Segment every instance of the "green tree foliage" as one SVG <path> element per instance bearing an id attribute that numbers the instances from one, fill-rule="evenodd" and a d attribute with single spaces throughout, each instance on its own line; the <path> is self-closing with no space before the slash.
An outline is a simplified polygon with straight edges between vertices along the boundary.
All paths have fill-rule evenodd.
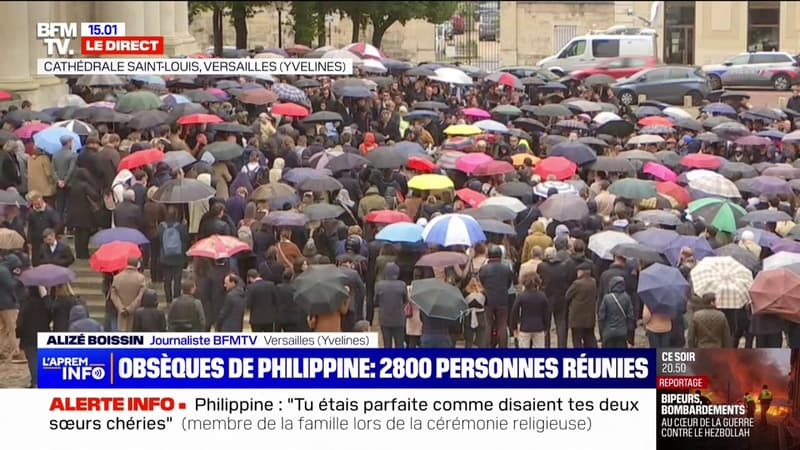
<path id="1" fill-rule="evenodd" d="M 397 22 L 403 24 L 413 19 L 422 19 L 434 23 L 440 23 L 449 19 L 455 12 L 458 2 L 450 1 L 432 1 L 428 2 L 418 1 L 392 1 L 386 2 L 375 1 L 371 2 L 358 2 L 364 6 L 366 14 L 373 26 L 372 44 L 380 48 L 385 33 L 391 25 Z"/>
<path id="2" fill-rule="evenodd" d="M 215 55 L 220 56 L 222 51 L 222 16 L 229 16 L 231 25 L 235 28 L 236 49 L 246 49 L 248 37 L 247 19 L 252 17 L 270 3 L 269 1 L 230 1 L 226 2 L 214 1 L 189 1 L 189 8 L 190 19 L 197 14 L 201 12 L 208 11 L 212 12 L 214 51 Z"/>

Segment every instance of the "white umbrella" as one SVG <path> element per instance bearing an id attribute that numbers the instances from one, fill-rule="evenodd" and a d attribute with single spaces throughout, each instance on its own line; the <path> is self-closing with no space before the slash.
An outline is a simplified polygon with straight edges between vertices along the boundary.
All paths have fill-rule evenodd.
<path id="1" fill-rule="evenodd" d="M 668 107 L 661 111 L 666 116 L 674 118 L 689 118 L 689 119 L 693 118 L 690 113 L 680 108 L 676 107 Z"/>
<path id="2" fill-rule="evenodd" d="M 763 260 L 763 271 L 781 268 L 794 264 L 800 263 L 800 254 L 783 251 L 781 251 Z"/>
<path id="3" fill-rule="evenodd" d="M 632 138 L 628 140 L 627 144 L 632 145 L 644 145 L 664 143 L 664 140 L 661 136 L 645 134 L 643 135 L 639 135 Z"/>
<path id="4" fill-rule="evenodd" d="M 637 241 L 630 236 L 624 233 L 616 231 L 604 231 L 593 235 L 589 239 L 588 248 L 599 257 L 605 260 L 613 260 L 614 257 L 611 251 L 615 247 L 620 244 L 637 244 Z"/>
<path id="5" fill-rule="evenodd" d="M 355 64 L 363 64 L 363 60 L 359 56 L 352 52 L 347 50 L 331 50 L 324 53 L 321 57 L 323 59 L 347 59 L 351 60 Z"/>
<path id="6" fill-rule="evenodd" d="M 547 181 L 543 183 L 538 183 L 534 188 L 534 194 L 540 197 L 544 198 L 548 198 L 548 192 L 551 188 L 555 188 L 559 194 L 566 193 L 576 194 L 577 196 L 577 191 L 572 184 L 566 182 L 556 181 Z"/>
<path id="7" fill-rule="evenodd" d="M 482 130 L 491 132 L 496 133 L 508 133 L 509 131 L 507 127 L 501 123 L 494 120 L 487 119 L 476 122 L 473 124 Z"/>
<path id="8" fill-rule="evenodd" d="M 800 130 L 796 130 L 783 136 L 782 139 L 783 142 L 796 142 L 800 141 Z"/>
<path id="9" fill-rule="evenodd" d="M 372 59 L 362 59 L 363 65 L 363 70 L 378 73 L 385 73 L 389 71 L 380 61 Z"/>
<path id="10" fill-rule="evenodd" d="M 83 98 L 77 95 L 73 94 L 68 94 L 59 98 L 57 102 L 57 107 L 67 107 L 71 106 L 78 107 L 85 107 L 86 103 Z"/>
<path id="11" fill-rule="evenodd" d="M 514 197 L 504 196 L 493 196 L 495 197 L 490 197 L 480 203 L 479 207 L 494 205 L 501 206 L 511 210 L 512 211 L 517 214 L 525 210 L 526 208 L 525 204 L 518 199 Z"/>
<path id="12" fill-rule="evenodd" d="M 620 116 L 612 112 L 604 111 L 594 116 L 593 121 L 598 124 L 604 124 L 607 122 L 614 120 L 622 120 Z"/>
<path id="13" fill-rule="evenodd" d="M 711 171 L 706 169 L 695 169 L 697 170 L 692 170 L 685 173 L 685 176 L 688 182 L 696 181 L 702 179 L 712 177 L 719 177 L 724 178 L 724 176 L 716 172 Z"/>
<path id="14" fill-rule="evenodd" d="M 694 292 L 699 296 L 714 292 L 716 298 L 715 304 L 718 309 L 738 309 L 750 303 L 749 290 L 753 282 L 753 276 L 751 271 L 730 256 L 718 256 L 714 257 L 707 257 L 698 262 L 696 266 L 691 270 L 690 275 Z"/>
<path id="15" fill-rule="evenodd" d="M 461 70 L 454 68 L 445 67 L 434 70 L 435 75 L 427 77 L 432 80 L 450 84 L 469 85 L 473 84 L 472 78 Z"/>
<path id="16" fill-rule="evenodd" d="M 697 191 L 714 196 L 729 198 L 741 198 L 741 194 L 737 186 L 730 180 L 721 176 L 715 177 L 704 177 L 689 182 L 688 187 Z"/>

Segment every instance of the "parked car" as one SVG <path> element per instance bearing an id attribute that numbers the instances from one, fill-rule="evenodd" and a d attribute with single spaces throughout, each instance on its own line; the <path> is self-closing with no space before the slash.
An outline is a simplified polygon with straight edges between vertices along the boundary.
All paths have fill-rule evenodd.
<path id="1" fill-rule="evenodd" d="M 646 95 L 647 99 L 674 104 L 682 104 L 684 96 L 692 96 L 692 105 L 699 105 L 710 91 L 708 79 L 702 70 L 688 66 L 660 66 L 641 71 L 634 75 L 620 80 L 611 87 L 614 93 L 622 104 L 631 105 L 638 103 L 638 97 L 642 94 Z"/>
<path id="2" fill-rule="evenodd" d="M 571 39 L 559 52 L 540 61 L 537 65 L 550 70 L 560 76 L 567 75 L 574 71 L 598 65 L 615 58 L 630 56 L 637 56 L 656 57 L 656 47 L 655 36 L 648 34 L 631 35 L 625 34 L 589 34 Z"/>
<path id="3" fill-rule="evenodd" d="M 800 75 L 800 64 L 791 54 L 784 52 L 753 52 L 751 53 L 742 53 L 720 64 L 712 64 L 703 66 L 703 70 L 707 73 L 712 89 L 717 90 L 727 86 L 770 86 L 777 90 L 789 90 L 793 84 L 798 83 Z"/>
<path id="4" fill-rule="evenodd" d="M 602 74 L 610 76 L 617 79 L 625 78 L 633 75 L 642 70 L 654 67 L 658 65 L 658 59 L 653 56 L 633 56 L 631 57 L 622 57 L 610 60 L 585 69 L 581 69 L 573 72 L 569 75 L 571 79 L 581 80 L 589 76 L 597 74 Z"/>
<path id="5" fill-rule="evenodd" d="M 539 78 L 546 82 L 551 81 L 557 81 L 559 77 L 548 70 L 533 66 L 510 66 L 498 69 L 498 71 L 507 72 L 519 78 L 534 77 L 534 76 Z"/>

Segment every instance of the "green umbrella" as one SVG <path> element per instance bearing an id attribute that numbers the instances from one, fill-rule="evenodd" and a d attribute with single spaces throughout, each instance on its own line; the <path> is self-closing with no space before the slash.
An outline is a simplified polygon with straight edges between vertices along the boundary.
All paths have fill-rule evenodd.
<path id="1" fill-rule="evenodd" d="M 623 198 L 635 200 L 650 198 L 655 197 L 657 193 L 655 185 L 652 181 L 635 179 L 633 178 L 626 178 L 613 182 L 608 190 L 615 195 Z"/>
<path id="2" fill-rule="evenodd" d="M 491 112 L 498 115 L 513 116 L 518 116 L 522 114 L 522 111 L 518 108 L 512 105 L 500 105 L 491 110 Z"/>
<path id="3" fill-rule="evenodd" d="M 452 285 L 436 279 L 423 279 L 412 282 L 410 298 L 412 302 L 416 304 L 424 313 L 431 317 L 449 320 L 457 320 L 468 309 L 468 305 L 464 297 L 459 289 Z"/>
<path id="4" fill-rule="evenodd" d="M 688 204 L 688 211 L 694 216 L 703 218 L 706 222 L 720 231 L 731 233 L 735 233 L 737 229 L 737 221 L 748 212 L 745 209 L 738 205 L 722 198 L 711 197 L 699 199 Z"/>
<path id="5" fill-rule="evenodd" d="M 216 161 L 227 161 L 240 157 L 244 152 L 244 148 L 236 143 L 224 141 L 219 141 L 206 145 L 203 150 L 213 155 Z"/>
<path id="6" fill-rule="evenodd" d="M 128 92 L 119 99 L 116 105 L 116 109 L 118 112 L 129 113 L 157 109 L 162 106 L 162 102 L 160 98 L 152 92 L 143 90 Z"/>

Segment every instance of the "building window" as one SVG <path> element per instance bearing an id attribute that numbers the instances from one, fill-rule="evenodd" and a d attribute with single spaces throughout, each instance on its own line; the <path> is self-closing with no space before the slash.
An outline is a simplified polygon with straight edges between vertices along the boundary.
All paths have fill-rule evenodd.
<path id="1" fill-rule="evenodd" d="M 780 19 L 780 1 L 748 1 L 748 51 L 777 51 L 779 47 Z"/>
<path id="2" fill-rule="evenodd" d="M 670 1 L 664 3 L 664 40 L 663 59 L 665 63 L 672 64 L 694 64 L 694 52 L 695 42 L 694 38 L 695 22 L 695 2 L 683 1 Z"/>

